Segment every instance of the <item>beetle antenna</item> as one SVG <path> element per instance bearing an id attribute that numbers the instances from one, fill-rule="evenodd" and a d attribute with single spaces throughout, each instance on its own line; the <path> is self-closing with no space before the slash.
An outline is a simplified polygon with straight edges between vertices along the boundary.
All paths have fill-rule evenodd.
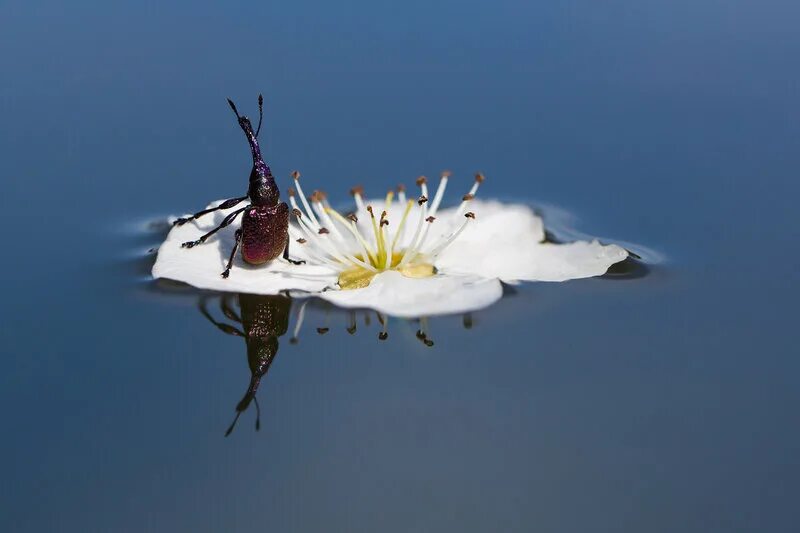
<path id="1" fill-rule="evenodd" d="M 258 98 L 259 116 L 259 121 L 255 135 L 257 139 L 261 128 L 263 117 L 263 95 L 259 94 Z"/>
<path id="2" fill-rule="evenodd" d="M 229 98 L 227 98 L 227 103 L 228 101 L 229 105 L 235 114 L 238 120 L 239 119 L 241 118 L 235 105 L 233 101 Z"/>
<path id="3" fill-rule="evenodd" d="M 272 173 L 263 161 L 257 139 L 257 134 L 253 130 L 252 125 L 248 117 L 240 115 L 233 101 L 227 97 L 227 102 L 235 114 L 240 127 L 244 132 L 251 149 L 254 163 L 254 168 L 259 168 L 259 175 L 267 175 Z M 259 98 L 259 106 L 260 114 L 263 107 L 263 98 Z M 259 127 L 260 129 L 261 118 L 259 121 Z"/>
<path id="4" fill-rule="evenodd" d="M 260 409 L 257 398 L 253 396 L 254 403 L 256 407 L 256 418 L 255 427 L 256 431 L 260 430 Z"/>
<path id="5" fill-rule="evenodd" d="M 233 421 L 227 430 L 225 434 L 225 437 L 229 436 L 233 430 L 242 412 L 243 411 L 238 411 Z"/>

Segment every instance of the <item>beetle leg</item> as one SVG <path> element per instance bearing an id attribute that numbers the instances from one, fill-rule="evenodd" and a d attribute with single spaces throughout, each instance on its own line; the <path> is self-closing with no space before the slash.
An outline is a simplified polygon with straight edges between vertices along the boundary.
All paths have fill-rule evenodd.
<path id="1" fill-rule="evenodd" d="M 307 262 L 303 260 L 294 260 L 289 258 L 289 244 L 291 239 L 287 239 L 286 247 L 285 248 L 283 254 L 283 258 L 292 264 L 297 265 L 304 264 Z"/>
<path id="2" fill-rule="evenodd" d="M 221 229 L 231 224 L 236 217 L 245 210 L 248 206 L 245 207 L 233 212 L 226 216 L 218 227 L 203 235 L 198 239 L 194 241 L 189 241 L 182 243 L 181 247 L 187 248 L 191 248 L 205 242 L 211 236 Z"/>
<path id="3" fill-rule="evenodd" d="M 218 210 L 231 208 L 240 203 L 248 198 L 248 196 L 242 196 L 244 197 L 234 198 L 226 200 L 216 207 L 203 210 L 196 213 L 188 217 L 179 218 L 173 222 L 173 225 L 182 225 L 189 221 L 196 219 L 204 215 Z"/>
<path id="4" fill-rule="evenodd" d="M 235 231 L 235 240 L 234 245 L 230 254 L 228 262 L 225 270 L 221 274 L 222 277 L 227 279 L 229 276 L 233 261 L 241 241 L 243 230 L 240 228 Z M 226 308 L 223 301 L 222 307 L 224 313 Z M 226 316 L 230 317 L 226 311 Z"/>
<path id="5" fill-rule="evenodd" d="M 228 324 L 222 323 L 214 319 L 213 317 L 206 308 L 206 298 L 201 298 L 198 304 L 198 308 L 203 316 L 224 333 L 240 337 L 247 337 L 244 333 L 235 327 Z"/>
<path id="6" fill-rule="evenodd" d="M 242 319 L 232 306 L 229 300 L 230 292 L 222 295 L 220 299 L 220 308 L 224 315 L 229 319 L 235 322 L 242 323 Z"/>

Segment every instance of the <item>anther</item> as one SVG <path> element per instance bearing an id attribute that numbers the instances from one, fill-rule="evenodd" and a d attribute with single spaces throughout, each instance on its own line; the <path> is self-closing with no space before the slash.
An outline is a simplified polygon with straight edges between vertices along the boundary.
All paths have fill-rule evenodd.
<path id="1" fill-rule="evenodd" d="M 426 218 L 426 222 L 432 223 L 436 218 L 437 217 L 431 216 L 430 216 Z"/>
<path id="2" fill-rule="evenodd" d="M 370 215 L 374 217 L 373 209 L 371 205 L 370 205 L 366 207 L 366 209 L 370 214 Z"/>
<path id="3" fill-rule="evenodd" d="M 384 341 L 388 339 L 388 333 L 386 332 L 380 332 L 378 336 L 379 340 Z"/>
<path id="4" fill-rule="evenodd" d="M 389 221 L 387 219 L 383 219 L 380 221 L 380 225 L 383 226 L 387 226 L 389 225 Z"/>
<path id="5" fill-rule="evenodd" d="M 404 184 L 399 184 L 398 186 L 397 184 L 396 190 L 398 193 L 403 192 L 407 189 L 406 188 Z"/>
<path id="6" fill-rule="evenodd" d="M 352 196 L 359 195 L 363 195 L 364 191 L 364 190 L 363 186 L 359 185 L 350 189 L 350 193 Z"/>
<path id="7" fill-rule="evenodd" d="M 329 329 L 328 327 L 319 327 L 317 328 L 317 332 L 319 335 L 323 335 L 327 333 L 328 333 Z"/>
<path id="8" fill-rule="evenodd" d="M 474 195 L 469 193 L 467 193 L 462 197 L 462 201 L 469 201 L 473 199 L 474 199 Z"/>
<path id="9" fill-rule="evenodd" d="M 295 189 L 291 187 L 289 187 L 287 191 L 289 196 L 290 197 L 294 197 L 296 193 Z"/>
<path id="10" fill-rule="evenodd" d="M 347 215 L 347 218 L 353 222 L 357 223 L 358 221 L 358 219 L 355 213 L 351 213 Z"/>
<path id="11" fill-rule="evenodd" d="M 291 175 L 294 180 L 299 180 L 300 176 L 301 176 L 300 172 L 295 170 L 295 171 L 292 172 Z"/>
<path id="12" fill-rule="evenodd" d="M 328 234 L 330 233 L 328 229 L 324 227 L 321 227 L 318 231 L 318 232 L 320 235 L 324 234 Z"/>
<path id="13" fill-rule="evenodd" d="M 421 186 L 421 185 L 426 183 L 427 182 L 427 178 L 423 175 L 421 176 L 419 176 L 416 180 L 416 185 Z"/>
<path id="14" fill-rule="evenodd" d="M 302 238 L 299 238 L 295 241 L 298 242 L 300 244 L 305 244 L 307 242 L 306 239 Z"/>
<path id="15" fill-rule="evenodd" d="M 475 181 L 479 183 L 483 182 L 485 180 L 485 176 L 481 173 L 476 173 L 475 176 Z"/>
<path id="16" fill-rule="evenodd" d="M 451 175 L 451 171 L 447 170 L 441 172 L 441 178 L 449 178 Z"/>
<path id="17" fill-rule="evenodd" d="M 428 199 L 427 197 L 423 195 L 424 196 L 420 196 L 418 200 L 418 205 L 422 205 L 428 201 Z"/>
<path id="18" fill-rule="evenodd" d="M 302 213 L 298 208 L 297 210 L 296 208 L 292 210 L 293 215 L 298 218 L 300 218 L 302 217 Z"/>
<path id="19" fill-rule="evenodd" d="M 472 212 L 468 212 L 464 215 L 466 218 L 475 219 L 475 214 Z"/>

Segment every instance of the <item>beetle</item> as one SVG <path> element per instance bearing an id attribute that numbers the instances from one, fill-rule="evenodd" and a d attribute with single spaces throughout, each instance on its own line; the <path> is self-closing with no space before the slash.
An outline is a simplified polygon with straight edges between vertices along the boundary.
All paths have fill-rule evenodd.
<path id="1" fill-rule="evenodd" d="M 279 345 L 278 339 L 287 332 L 292 304 L 291 297 L 284 295 L 257 295 L 240 293 L 238 298 L 241 315 L 237 314 L 224 294 L 220 302 L 221 311 L 230 321 L 241 323 L 242 329 L 226 323 L 218 321 L 211 315 L 206 307 L 206 298 L 201 298 L 198 305 L 201 314 L 220 330 L 227 334 L 243 338 L 246 344 L 248 361 L 251 377 L 247 390 L 236 406 L 236 416 L 224 436 L 228 436 L 233 430 L 240 416 L 249 406 L 251 402 L 255 403 L 257 412 L 256 429 L 260 428 L 260 410 L 256 395 L 261 380 L 267 373 L 278 351 Z"/>
<path id="2" fill-rule="evenodd" d="M 289 259 L 289 206 L 280 200 L 280 192 L 269 167 L 263 160 L 258 140 L 263 118 L 263 95 L 258 95 L 259 121 L 257 129 L 253 131 L 252 125 L 247 116 L 240 115 L 233 101 L 229 98 L 227 99 L 249 144 L 253 160 L 253 165 L 250 175 L 247 195 L 226 200 L 217 206 L 200 211 L 188 217 L 178 218 L 173 224 L 179 226 L 213 212 L 234 207 L 249 199 L 247 205 L 228 214 L 217 227 L 195 240 L 182 243 L 182 248 L 191 248 L 204 243 L 217 232 L 234 222 L 239 215 L 243 214 L 241 226 L 235 233 L 235 241 L 225 269 L 220 276 L 228 279 L 237 249 L 241 246 L 242 257 L 247 264 L 260 265 L 278 258 L 282 253 L 284 259 L 293 264 L 303 264 L 304 261 Z"/>

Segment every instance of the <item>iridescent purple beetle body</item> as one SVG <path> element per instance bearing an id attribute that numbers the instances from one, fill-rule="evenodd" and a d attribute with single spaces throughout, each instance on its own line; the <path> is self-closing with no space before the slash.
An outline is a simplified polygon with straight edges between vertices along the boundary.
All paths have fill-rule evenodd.
<path id="1" fill-rule="evenodd" d="M 303 262 L 289 259 L 289 240 L 288 235 L 289 213 L 288 205 L 280 200 L 280 192 L 269 168 L 263 160 L 258 141 L 263 115 L 263 97 L 259 95 L 259 126 L 254 132 L 249 118 L 239 115 L 233 102 L 228 98 L 229 104 L 236 116 L 240 126 L 244 132 L 250 147 L 253 160 L 253 167 L 250 174 L 248 192 L 246 196 L 226 200 L 216 207 L 201 211 L 189 217 L 177 219 L 174 224 L 180 225 L 214 211 L 232 208 L 249 198 L 249 204 L 228 214 L 217 227 L 196 240 L 183 243 L 181 247 L 190 248 L 203 243 L 216 232 L 232 223 L 239 214 L 243 214 L 241 227 L 235 231 L 235 242 L 225 270 L 221 274 L 224 279 L 228 277 L 237 249 L 241 246 L 243 260 L 250 264 L 259 265 L 275 259 L 283 254 L 283 258 L 296 265 Z"/>

